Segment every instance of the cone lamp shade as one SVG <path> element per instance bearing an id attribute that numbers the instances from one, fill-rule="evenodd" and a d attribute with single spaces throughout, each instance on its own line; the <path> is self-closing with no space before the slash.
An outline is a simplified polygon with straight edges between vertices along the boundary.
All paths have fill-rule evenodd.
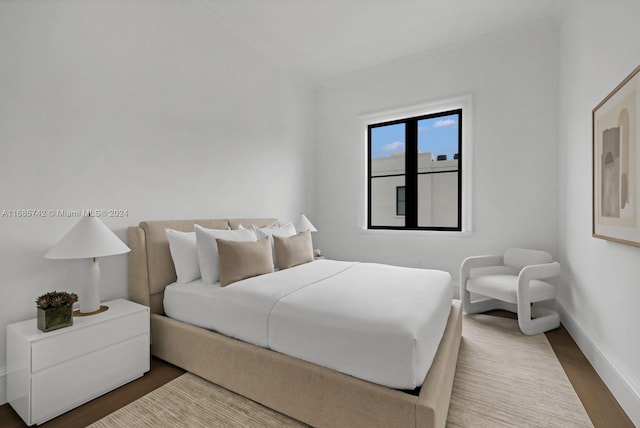
<path id="1" fill-rule="evenodd" d="M 63 239 L 44 256 L 48 259 L 92 259 L 91 264 L 89 281 L 79 295 L 80 314 L 86 314 L 100 311 L 100 297 L 99 293 L 100 275 L 99 264 L 96 258 L 127 253 L 130 249 L 105 225 L 96 217 L 88 216 L 83 218 L 62 238 Z"/>
<path id="2" fill-rule="evenodd" d="M 295 228 L 297 233 L 299 233 L 307 231 L 313 232 L 317 232 L 317 230 L 304 214 L 301 214 L 299 218 L 296 222 L 294 226 Z"/>

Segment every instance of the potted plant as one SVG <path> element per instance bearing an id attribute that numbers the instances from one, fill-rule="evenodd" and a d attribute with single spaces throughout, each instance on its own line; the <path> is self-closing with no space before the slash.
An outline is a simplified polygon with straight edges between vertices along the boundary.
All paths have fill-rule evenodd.
<path id="1" fill-rule="evenodd" d="M 65 292 L 52 291 L 39 296 L 36 301 L 37 309 L 37 328 L 42 331 L 46 332 L 73 325 L 72 309 L 73 303 L 78 300 L 77 294 Z"/>

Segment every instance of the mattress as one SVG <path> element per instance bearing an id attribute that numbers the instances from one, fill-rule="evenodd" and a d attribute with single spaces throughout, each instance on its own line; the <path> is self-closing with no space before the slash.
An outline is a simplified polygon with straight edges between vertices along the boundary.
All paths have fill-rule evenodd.
<path id="1" fill-rule="evenodd" d="M 292 268 L 240 281 L 223 288 L 218 284 L 205 285 L 199 280 L 186 284 L 173 283 L 165 288 L 164 299 L 165 312 L 169 317 L 336 370 L 340 372 L 392 388 L 413 389 L 421 385 L 432 362 L 445 328 L 451 305 L 450 274 L 442 271 L 406 268 L 377 264 L 319 260 Z"/>

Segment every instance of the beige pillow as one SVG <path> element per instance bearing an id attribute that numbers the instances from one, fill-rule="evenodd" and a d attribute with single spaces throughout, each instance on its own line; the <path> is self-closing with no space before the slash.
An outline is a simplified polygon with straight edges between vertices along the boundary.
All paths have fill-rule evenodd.
<path id="1" fill-rule="evenodd" d="M 281 237 L 273 235 L 277 264 L 279 269 L 285 269 L 312 261 L 314 260 L 312 240 L 309 230 L 290 237 Z"/>
<path id="2" fill-rule="evenodd" d="M 219 256 L 219 278 L 221 286 L 223 287 L 237 281 L 248 278 L 272 272 L 274 271 L 271 246 L 268 239 L 262 239 L 254 242 L 246 241 L 232 241 L 220 239 L 216 239 Z"/>

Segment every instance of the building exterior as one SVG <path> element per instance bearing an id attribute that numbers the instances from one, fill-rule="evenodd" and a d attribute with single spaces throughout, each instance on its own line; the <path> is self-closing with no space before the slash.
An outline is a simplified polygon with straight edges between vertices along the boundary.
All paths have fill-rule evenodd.
<path id="1" fill-rule="evenodd" d="M 448 160 L 434 160 L 433 153 L 419 153 L 418 158 L 418 227 L 457 227 L 458 199 L 458 159 Z M 404 153 L 395 153 L 387 157 L 375 158 L 371 160 L 371 226 L 405 226 L 404 214 L 405 158 Z"/>

